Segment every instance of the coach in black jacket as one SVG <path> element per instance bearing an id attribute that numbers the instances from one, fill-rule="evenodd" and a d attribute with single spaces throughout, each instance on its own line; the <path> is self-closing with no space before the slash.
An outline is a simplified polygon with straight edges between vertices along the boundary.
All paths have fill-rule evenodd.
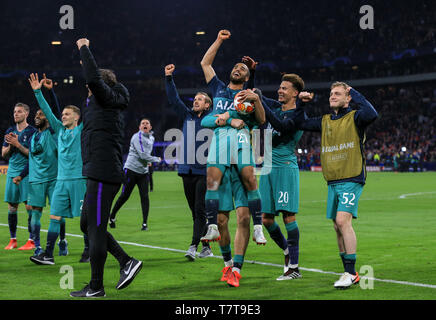
<path id="1" fill-rule="evenodd" d="M 120 262 L 120 280 L 115 288 L 120 289 L 127 287 L 142 267 L 142 262 L 128 256 L 113 237 L 107 230 L 107 225 L 113 200 L 121 185 L 123 175 L 122 150 L 123 125 L 121 112 L 127 108 L 130 99 L 128 91 L 121 83 L 117 82 L 115 74 L 111 70 L 99 69 L 89 48 L 89 39 L 79 39 L 76 43 L 79 49 L 86 82 L 88 89 L 88 97 L 82 109 L 83 128 L 81 141 L 83 168 L 83 175 L 87 177 L 87 189 L 82 210 L 81 223 L 81 230 L 88 235 L 90 248 L 91 281 L 84 289 L 70 293 L 74 297 L 96 297 L 105 296 L 103 281 L 104 266 L 108 250 Z"/>

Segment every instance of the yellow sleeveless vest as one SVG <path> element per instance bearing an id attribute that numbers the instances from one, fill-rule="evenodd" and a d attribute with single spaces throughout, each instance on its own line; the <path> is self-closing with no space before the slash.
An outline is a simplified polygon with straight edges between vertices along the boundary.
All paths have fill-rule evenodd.
<path id="1" fill-rule="evenodd" d="M 326 181 L 340 180 L 359 176 L 365 163 L 365 158 L 360 145 L 360 139 L 357 128 L 354 121 L 355 109 L 339 119 L 331 120 L 331 114 L 324 115 L 322 119 L 321 155 L 321 162 L 323 174 Z"/>

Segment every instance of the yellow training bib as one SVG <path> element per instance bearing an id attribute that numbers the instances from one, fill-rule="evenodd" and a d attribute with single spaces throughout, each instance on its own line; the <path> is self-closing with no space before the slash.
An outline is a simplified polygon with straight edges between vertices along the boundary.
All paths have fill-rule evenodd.
<path id="1" fill-rule="evenodd" d="M 322 119 L 321 158 L 321 162 L 323 174 L 326 181 L 331 181 L 345 179 L 359 176 L 365 163 L 365 158 L 360 145 L 360 139 L 356 125 L 354 120 L 355 110 L 350 112 L 341 118 L 335 120 L 331 120 L 331 114 L 324 115 Z"/>

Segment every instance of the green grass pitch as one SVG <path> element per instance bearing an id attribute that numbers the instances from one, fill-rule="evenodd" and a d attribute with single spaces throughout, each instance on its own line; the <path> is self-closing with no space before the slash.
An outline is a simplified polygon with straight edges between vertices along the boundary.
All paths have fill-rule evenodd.
<path id="1" fill-rule="evenodd" d="M 332 222 L 325 218 L 327 187 L 320 173 L 301 172 L 300 210 L 297 219 L 300 230 L 300 262 L 303 278 L 289 281 L 275 281 L 282 272 L 283 255 L 264 229 L 268 242 L 266 246 L 257 246 L 250 238 L 239 288 L 231 288 L 219 281 L 223 264 L 217 243 L 212 245 L 215 256 L 190 262 L 184 257 L 184 251 L 188 249 L 192 233 L 192 220 L 183 192 L 181 179 L 173 172 L 154 172 L 154 190 L 150 195 L 149 231 L 140 231 L 141 219 L 139 195 L 136 188 L 129 200 L 119 212 L 116 229 L 109 229 L 128 254 L 144 261 L 143 269 L 129 287 L 120 291 L 114 289 L 119 277 L 119 267 L 115 259 L 109 254 L 106 263 L 104 283 L 107 299 L 199 300 L 223 300 L 244 299 L 251 300 L 307 300 L 377 299 L 384 300 L 411 299 L 424 300 L 436 298 L 436 184 L 436 173 L 369 173 L 366 185 L 359 203 L 359 218 L 353 222 L 358 241 L 357 258 L 357 271 L 364 265 L 372 267 L 374 281 L 364 280 L 370 288 L 365 289 L 358 285 L 348 290 L 334 290 L 333 285 L 343 270 L 339 256 Z M 79 219 L 66 220 L 70 255 L 63 257 L 57 256 L 59 247 L 55 248 L 55 266 L 38 266 L 29 261 L 29 257 L 33 252 L 3 249 L 9 241 L 9 231 L 7 225 L 7 204 L 2 202 L 0 209 L 0 299 L 69 299 L 70 289 L 61 289 L 60 282 L 64 274 L 59 272 L 65 265 L 72 266 L 74 289 L 81 289 L 90 278 L 90 265 L 78 263 L 83 247 L 83 238 L 74 235 L 80 235 Z M 24 227 L 28 224 L 24 206 L 20 204 L 18 225 Z M 24 244 L 28 236 L 26 228 L 18 228 L 18 246 Z M 42 230 L 48 230 L 48 207 L 42 217 Z M 230 224 L 232 237 L 235 230 L 235 212 L 231 212 Z M 0 177 L 0 194 L 4 195 L 5 175 Z M 41 243 L 45 248 L 46 232 L 41 231 Z M 283 223 L 280 216 L 278 223 L 284 232 Z"/>

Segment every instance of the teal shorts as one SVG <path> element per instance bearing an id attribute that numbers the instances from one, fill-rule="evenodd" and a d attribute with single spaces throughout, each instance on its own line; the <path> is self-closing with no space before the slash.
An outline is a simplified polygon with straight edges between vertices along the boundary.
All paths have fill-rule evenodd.
<path id="1" fill-rule="evenodd" d="M 26 202 L 28 197 L 29 182 L 29 178 L 27 175 L 20 183 L 19 185 L 14 184 L 12 180 L 13 180 L 13 177 L 7 177 L 6 181 L 4 201 L 8 203 L 10 203 L 17 204 L 22 202 Z"/>
<path id="2" fill-rule="evenodd" d="M 41 183 L 29 183 L 29 187 L 28 198 L 27 200 L 28 204 L 34 207 L 40 207 L 42 208 L 46 206 L 47 201 L 46 203 L 47 197 L 50 205 L 52 202 L 52 197 L 56 183 L 56 179 Z"/>
<path id="3" fill-rule="evenodd" d="M 248 207 L 248 201 L 247 194 L 243 185 L 241 181 L 237 170 L 235 166 L 233 166 L 224 171 L 222 181 L 218 191 L 219 191 L 219 211 L 231 211 L 236 208 L 243 207 Z"/>
<path id="4" fill-rule="evenodd" d="M 259 190 L 261 197 L 262 213 L 279 215 L 281 211 L 296 213 L 298 213 L 299 205 L 299 169 L 286 167 L 269 167 L 267 168 L 262 168 L 262 171 L 270 170 L 269 174 L 261 174 L 259 184 Z"/>
<path id="5" fill-rule="evenodd" d="M 207 167 L 217 167 L 224 173 L 225 168 L 229 168 L 236 164 L 239 172 L 245 167 L 250 166 L 255 167 L 254 155 L 250 140 L 250 135 L 248 130 L 232 130 L 230 129 L 227 134 L 214 135 L 210 145 L 207 162 Z"/>
<path id="6" fill-rule="evenodd" d="M 352 214 L 353 218 L 357 219 L 358 203 L 363 190 L 363 185 L 358 183 L 350 182 L 345 182 L 343 183 L 333 184 L 328 186 L 327 214 L 327 219 L 336 219 L 337 212 L 347 212 Z"/>
<path id="7" fill-rule="evenodd" d="M 70 180 L 57 180 L 52 197 L 51 210 L 51 215 L 53 215 L 68 218 L 72 218 L 77 217 L 81 215 L 82 207 L 86 190 L 86 179 L 72 179 Z"/>

